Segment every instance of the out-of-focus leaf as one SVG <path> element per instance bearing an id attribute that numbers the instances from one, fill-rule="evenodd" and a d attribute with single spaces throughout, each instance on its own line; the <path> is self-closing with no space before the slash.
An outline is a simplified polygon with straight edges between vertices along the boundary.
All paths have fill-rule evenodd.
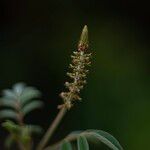
<path id="1" fill-rule="evenodd" d="M 16 121 L 17 117 L 17 113 L 15 111 L 8 109 L 4 109 L 6 110 L 1 110 L 0 113 L 0 118 L 6 118 L 15 119 Z"/>
<path id="2" fill-rule="evenodd" d="M 34 125 L 27 125 L 27 127 L 30 133 L 35 133 L 39 134 L 43 132 L 42 128 L 40 126 Z"/>
<path id="3" fill-rule="evenodd" d="M 33 87 L 26 87 L 20 97 L 22 105 L 23 105 L 34 98 L 37 98 L 41 96 L 41 95 L 40 91 Z"/>
<path id="4" fill-rule="evenodd" d="M 70 142 L 66 141 L 64 141 L 61 146 L 60 150 L 72 150 L 72 147 Z"/>
<path id="5" fill-rule="evenodd" d="M 0 106 L 8 107 L 15 108 L 16 106 L 15 105 L 15 101 L 2 98 L 0 100 Z"/>
<path id="6" fill-rule="evenodd" d="M 89 145 L 85 136 L 79 136 L 77 140 L 77 142 L 78 150 L 89 150 Z"/>
<path id="7" fill-rule="evenodd" d="M 19 95 L 20 97 L 23 92 L 25 88 L 25 84 L 23 83 L 16 83 L 13 87 L 13 91 L 15 94 L 16 95 L 19 97 Z"/>
<path id="8" fill-rule="evenodd" d="M 7 90 L 3 90 L 2 93 L 2 94 L 5 99 L 16 100 L 17 98 L 15 94 L 14 92 L 13 94 L 13 91 L 9 89 L 5 89 Z"/>
<path id="9" fill-rule="evenodd" d="M 2 126 L 6 129 L 11 133 L 16 134 L 20 133 L 21 129 L 21 127 L 13 122 L 9 120 L 5 121 L 7 122 L 2 123 Z"/>
<path id="10" fill-rule="evenodd" d="M 22 113 L 25 115 L 34 110 L 35 109 L 39 108 L 43 106 L 43 103 L 40 101 L 32 101 L 34 102 L 30 102 L 30 103 L 25 105 L 22 109 Z"/>
<path id="11" fill-rule="evenodd" d="M 17 83 L 12 87 L 14 88 L 10 89 L 3 90 L 3 94 L 1 99 L 0 100 L 0 106 L 9 107 L 12 109 L 5 108 L 1 111 L 0 112 L 0 118 L 6 118 L 17 119 L 15 120 L 19 121 L 18 119 L 20 114 L 23 113 L 23 115 L 25 115 L 29 113 L 29 112 L 42 106 L 43 104 L 43 103 L 39 101 L 35 101 L 34 99 L 39 97 L 41 95 L 40 91 L 33 87 L 27 87 L 26 84 L 22 83 Z M 21 117 L 23 117 L 22 115 Z"/>
<path id="12" fill-rule="evenodd" d="M 40 96 L 41 96 L 41 95 L 40 91 L 33 87 L 28 87 L 23 83 L 16 83 L 13 87 L 13 89 L 9 89 L 3 90 L 2 97 L 3 98 L 4 98 L 8 100 L 16 100 L 22 102 L 22 104 L 24 104 L 30 100 L 34 99 L 32 98 L 36 98 Z"/>
<path id="13" fill-rule="evenodd" d="M 92 138 L 92 137 L 96 138 L 100 141 L 105 144 L 109 147 L 114 150 L 123 150 L 122 146 L 120 144 L 117 140 L 117 139 L 113 137 L 113 136 L 106 132 L 101 130 L 87 130 L 85 133 L 87 132 L 87 134 L 88 132 L 87 137 Z"/>

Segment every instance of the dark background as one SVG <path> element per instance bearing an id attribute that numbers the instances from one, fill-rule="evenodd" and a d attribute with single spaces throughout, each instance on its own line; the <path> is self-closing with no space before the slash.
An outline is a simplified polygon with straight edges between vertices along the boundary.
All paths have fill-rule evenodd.
<path id="1" fill-rule="evenodd" d="M 88 83 L 82 92 L 83 101 L 75 106 L 66 116 L 56 133 L 52 142 L 62 138 L 72 130 L 91 129 L 101 129 L 109 132 L 115 136 L 121 143 L 125 150 L 134 150 L 149 149 L 150 129 L 150 89 L 149 85 L 150 79 L 149 77 L 150 73 L 149 67 L 150 61 L 150 43 L 150 11 L 148 2 L 145 0 L 137 2 L 136 0 L 100 0 L 46 0 L 42 1 L 38 0 L 0 0 L 0 90 L 11 87 L 15 82 L 23 81 L 30 85 L 35 86 L 42 91 L 43 95 L 42 99 L 45 103 L 45 108 L 42 110 L 34 111 L 31 116 L 26 116 L 26 122 L 29 123 L 39 124 L 46 129 L 57 113 L 56 106 L 62 102 L 58 95 L 64 89 L 63 85 L 67 78 L 66 75 L 70 61 L 70 56 L 73 50 L 76 50 L 77 43 L 83 26 L 87 24 L 89 28 L 90 40 L 90 50 L 93 54 L 91 71 L 88 77 Z M 2 145 L 6 132 L 0 128 L 0 149 L 4 149 Z M 40 139 L 37 136 L 37 141 Z"/>

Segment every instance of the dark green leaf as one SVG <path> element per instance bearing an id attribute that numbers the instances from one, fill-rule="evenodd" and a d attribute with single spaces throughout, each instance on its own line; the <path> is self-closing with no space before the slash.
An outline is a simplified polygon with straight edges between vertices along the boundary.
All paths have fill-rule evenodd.
<path id="1" fill-rule="evenodd" d="M 35 109 L 39 108 L 43 106 L 43 103 L 40 101 L 32 101 L 34 102 L 30 102 L 30 103 L 25 105 L 22 109 L 22 113 L 25 115 L 34 110 Z"/>
<path id="2" fill-rule="evenodd" d="M 61 146 L 60 150 L 72 150 L 72 147 L 70 142 L 66 141 L 64 141 Z"/>
<path id="3" fill-rule="evenodd" d="M 78 150 L 89 150 L 89 145 L 85 136 L 79 136 L 77 140 L 77 142 Z"/>

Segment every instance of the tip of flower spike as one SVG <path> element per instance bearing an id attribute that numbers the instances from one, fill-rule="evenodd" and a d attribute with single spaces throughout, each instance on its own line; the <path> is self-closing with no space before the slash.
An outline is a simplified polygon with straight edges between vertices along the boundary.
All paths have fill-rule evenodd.
<path id="1" fill-rule="evenodd" d="M 83 29 L 83 32 L 88 32 L 88 28 L 86 24 Z"/>
<path id="2" fill-rule="evenodd" d="M 88 29 L 87 25 L 85 25 L 82 31 L 80 39 L 78 46 L 78 50 L 81 51 L 83 51 L 87 49 L 88 47 Z"/>

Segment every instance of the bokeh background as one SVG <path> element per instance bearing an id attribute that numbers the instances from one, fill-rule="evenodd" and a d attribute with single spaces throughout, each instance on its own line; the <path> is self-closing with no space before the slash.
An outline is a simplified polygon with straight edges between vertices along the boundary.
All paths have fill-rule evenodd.
<path id="1" fill-rule="evenodd" d="M 123 146 L 125 150 L 133 150 L 150 149 L 149 143 L 150 135 L 150 69 L 150 41 L 150 9 L 147 0 L 140 1 L 132 0 L 69 0 L 47 0 L 43 1 L 37 0 L 2 0 L 0 3 L 0 90 L 11 87 L 12 84 L 22 81 L 30 85 L 35 86 L 44 93 L 42 99 L 45 103 L 44 109 L 35 111 L 30 115 L 26 117 L 26 123 L 40 124 L 45 130 L 57 113 L 56 106 L 62 102 L 58 95 L 64 88 L 63 84 L 67 79 L 66 74 L 72 51 L 76 49 L 82 27 L 87 24 L 89 28 L 90 40 L 90 50 L 93 54 L 91 71 L 88 77 L 88 83 L 82 92 L 83 101 L 75 106 L 66 116 L 54 137 L 53 142 L 63 137 L 72 130 L 91 129 L 101 129 L 109 132 L 117 138 Z M 0 128 L 0 149 L 3 150 L 3 141 L 8 133 Z M 35 141 L 38 142 L 39 138 L 38 136 Z"/>

